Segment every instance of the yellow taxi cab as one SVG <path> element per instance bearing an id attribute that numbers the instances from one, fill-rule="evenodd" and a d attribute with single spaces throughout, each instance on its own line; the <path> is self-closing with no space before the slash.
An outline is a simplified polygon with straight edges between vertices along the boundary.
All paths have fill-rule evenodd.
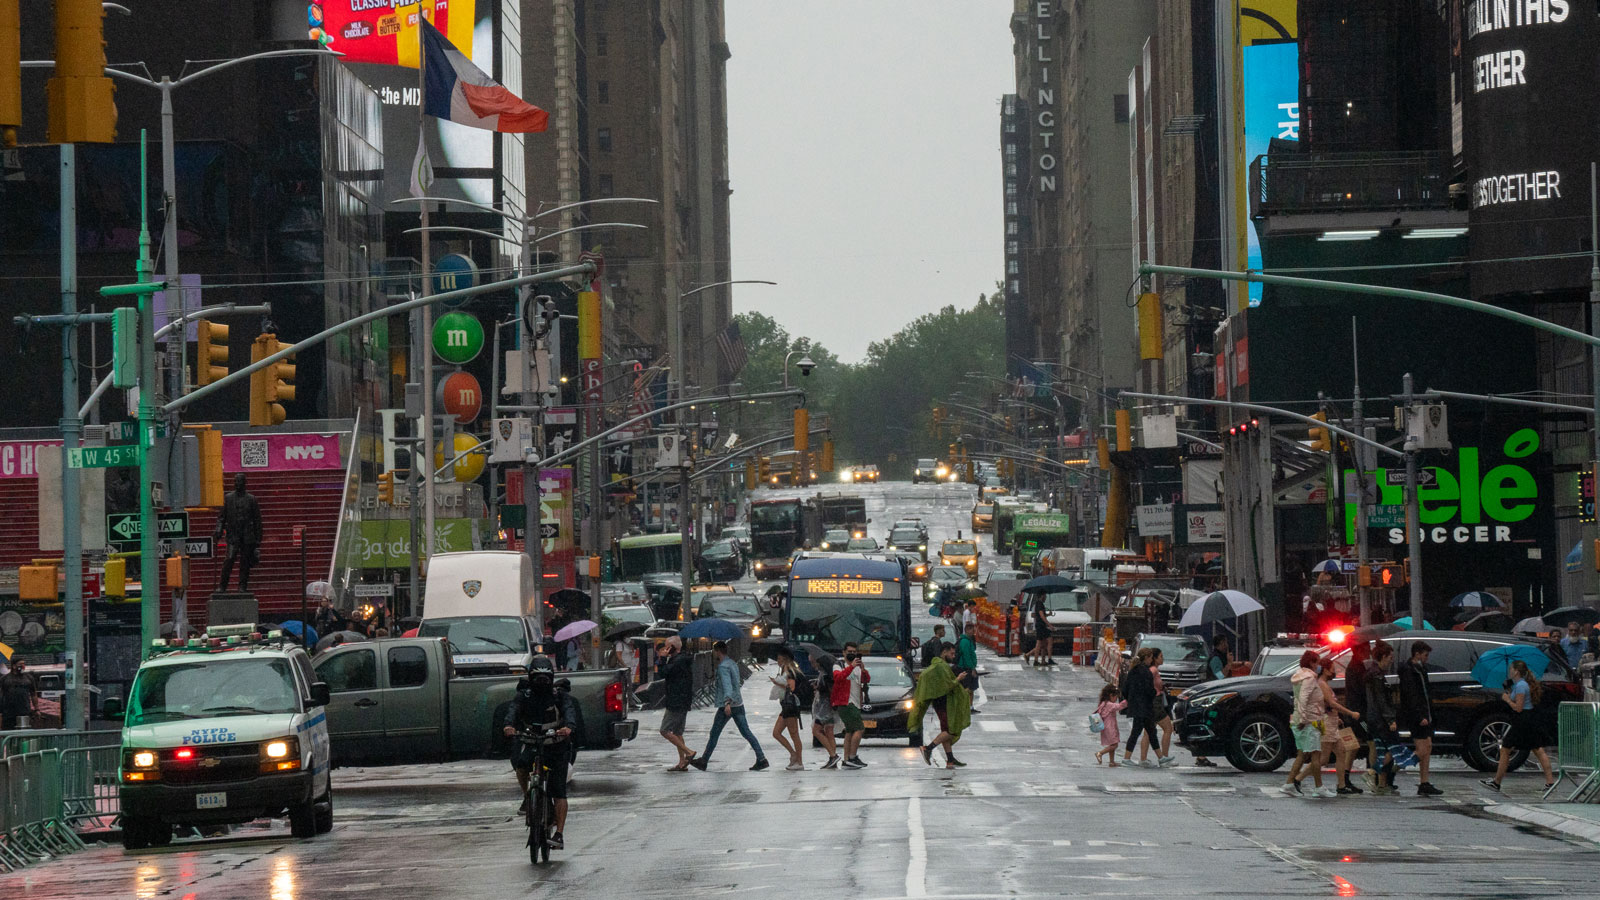
<path id="1" fill-rule="evenodd" d="M 976 533 L 993 531 L 993 522 L 994 504 L 990 498 L 986 497 L 977 502 L 974 506 L 971 513 L 971 528 Z"/>
<path id="2" fill-rule="evenodd" d="M 970 573 L 976 574 L 978 564 L 979 550 L 976 541 L 959 539 L 959 535 L 956 540 L 947 540 L 941 545 L 940 554 L 940 565 L 947 566 L 962 566 Z"/>

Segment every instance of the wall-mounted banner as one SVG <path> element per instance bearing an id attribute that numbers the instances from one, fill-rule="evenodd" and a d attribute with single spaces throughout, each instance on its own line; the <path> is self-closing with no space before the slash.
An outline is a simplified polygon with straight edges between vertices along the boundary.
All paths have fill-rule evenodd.
<path id="1" fill-rule="evenodd" d="M 265 434 L 261 435 L 223 435 L 223 465 L 225 473 L 296 470 L 342 469 L 339 435 L 335 434 Z"/>
<path id="2" fill-rule="evenodd" d="M 409 3 L 392 0 L 319 0 L 308 5 L 308 31 L 311 39 L 320 41 L 331 50 L 346 54 L 343 61 L 397 65 L 414 68 L 418 66 L 419 40 L 419 14 L 425 16 L 459 49 L 470 58 L 475 17 L 475 0 L 415 0 Z"/>

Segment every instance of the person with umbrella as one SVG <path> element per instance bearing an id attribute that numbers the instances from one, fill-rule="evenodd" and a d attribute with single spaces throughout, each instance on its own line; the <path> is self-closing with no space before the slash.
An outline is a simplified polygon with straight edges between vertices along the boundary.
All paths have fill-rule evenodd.
<path id="1" fill-rule="evenodd" d="M 1519 750 L 1530 751 L 1540 763 L 1547 790 L 1555 784 L 1550 762 L 1545 746 L 1550 742 L 1541 715 L 1537 710 L 1542 694 L 1542 684 L 1530 668 L 1527 660 L 1519 656 L 1512 659 L 1509 665 L 1510 678 L 1505 683 L 1507 690 L 1502 693 L 1502 700 L 1510 706 L 1513 712 L 1513 722 L 1500 747 L 1500 756 L 1495 776 L 1491 779 L 1484 779 L 1481 783 L 1497 793 L 1502 791 L 1502 783 L 1514 753 Z M 1479 662 L 1480 667 L 1495 651 L 1491 650 Z M 1474 678 L 1480 674 L 1475 665 Z"/>
<path id="2" fill-rule="evenodd" d="M 1042 666 L 1056 666 L 1057 664 L 1053 657 L 1053 635 L 1045 603 L 1042 595 L 1036 595 L 1033 600 L 1032 611 L 1034 630 L 1036 639 L 1035 664 Z M 1042 655 L 1043 661 L 1038 661 Z"/>
<path id="3" fill-rule="evenodd" d="M 598 628 L 597 623 L 587 619 L 581 619 L 561 627 L 554 635 L 554 640 L 562 648 L 563 671 L 578 671 L 582 669 L 581 652 L 578 638 Z"/>
<path id="4" fill-rule="evenodd" d="M 768 769 L 770 765 L 756 737 L 749 728 L 742 699 L 738 666 L 729 656 L 727 642 L 718 639 L 713 645 L 713 652 L 716 659 L 715 678 L 715 702 L 718 708 L 703 754 L 690 760 L 689 764 L 702 771 L 706 770 L 722 731 L 730 720 L 734 722 L 740 733 L 756 753 L 756 762 L 750 768 L 751 772 Z"/>
<path id="5" fill-rule="evenodd" d="M 1583 624 L 1577 620 L 1572 620 L 1567 623 L 1567 634 L 1561 639 L 1560 644 L 1570 665 L 1576 670 L 1580 665 L 1584 654 L 1588 652 L 1588 641 L 1583 635 Z"/>

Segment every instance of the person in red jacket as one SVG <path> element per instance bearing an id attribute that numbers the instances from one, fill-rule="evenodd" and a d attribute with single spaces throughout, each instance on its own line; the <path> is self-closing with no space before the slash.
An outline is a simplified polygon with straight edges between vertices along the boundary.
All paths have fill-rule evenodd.
<path id="1" fill-rule="evenodd" d="M 841 768 L 859 769 L 867 765 L 859 759 L 858 751 L 865 727 L 860 713 L 863 702 L 863 687 L 870 682 L 870 676 L 861 662 L 860 652 L 856 643 L 851 642 L 844 645 L 845 667 L 835 672 L 830 697 L 830 702 L 844 735 L 843 761 L 839 764 Z"/>

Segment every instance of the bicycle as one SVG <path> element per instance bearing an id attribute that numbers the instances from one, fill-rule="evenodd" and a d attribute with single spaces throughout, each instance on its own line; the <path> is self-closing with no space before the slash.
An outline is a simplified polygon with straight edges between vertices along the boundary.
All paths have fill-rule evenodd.
<path id="1" fill-rule="evenodd" d="M 547 792 L 548 773 L 544 758 L 546 748 L 563 740 L 554 729 L 537 732 L 520 731 L 516 738 L 523 744 L 534 747 L 534 758 L 530 773 L 525 821 L 529 830 L 528 845 L 530 852 L 530 862 L 535 865 L 548 864 L 551 847 L 551 838 L 555 830 L 555 814 L 554 801 Z"/>

